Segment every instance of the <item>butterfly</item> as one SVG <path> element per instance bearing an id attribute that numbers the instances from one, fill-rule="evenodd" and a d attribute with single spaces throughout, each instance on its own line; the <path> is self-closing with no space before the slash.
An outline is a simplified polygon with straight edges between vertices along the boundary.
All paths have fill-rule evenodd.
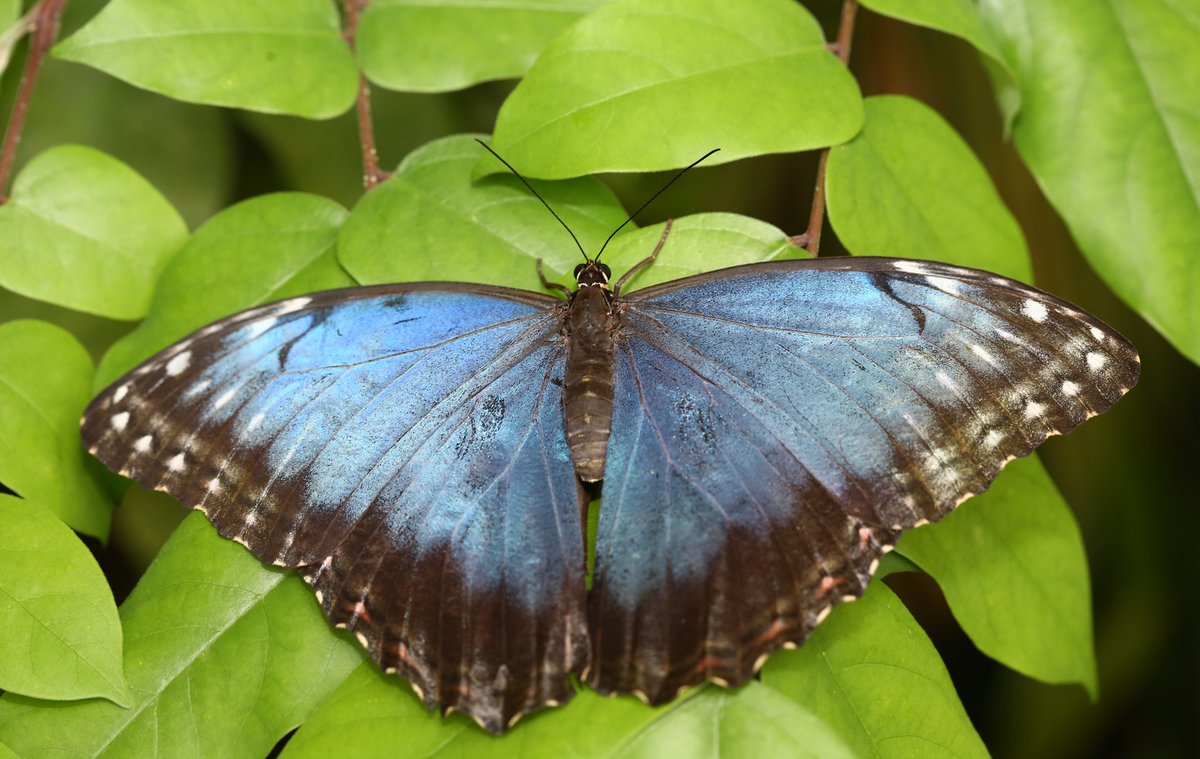
<path id="1" fill-rule="evenodd" d="M 332 290 L 252 308 L 204 327 L 145 361 L 93 399 L 82 420 L 83 443 L 107 466 L 204 512 L 220 532 L 271 564 L 298 569 L 333 624 L 351 631 L 384 670 L 404 676 L 429 707 L 463 711 L 491 732 L 503 732 L 524 714 L 571 698 L 571 674 L 603 693 L 632 693 L 654 705 L 706 680 L 733 687 L 754 675 L 772 650 L 799 645 L 836 605 L 859 596 L 902 531 L 939 519 L 992 482 L 1006 462 L 1106 410 L 1136 383 L 1141 365 L 1134 346 L 1100 320 L 1056 297 L 996 274 L 929 261 L 866 257 L 792 260 L 744 265 L 621 293 L 622 285 L 658 254 L 652 255 L 613 284 L 608 266 L 588 257 L 575 270 L 577 288 L 554 295 L 485 285 L 425 282 Z M 588 489 L 603 481 L 592 588 L 586 589 Z"/>

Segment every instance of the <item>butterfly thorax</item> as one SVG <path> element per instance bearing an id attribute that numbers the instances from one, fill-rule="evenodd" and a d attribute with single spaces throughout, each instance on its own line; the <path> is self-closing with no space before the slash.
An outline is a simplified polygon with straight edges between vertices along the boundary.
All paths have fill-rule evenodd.
<path id="1" fill-rule="evenodd" d="M 575 271 L 579 288 L 570 298 L 567 325 L 568 354 L 564 387 L 564 406 L 566 434 L 576 473 L 584 482 L 596 482 L 603 478 L 613 408 L 613 336 L 618 321 L 612 310 L 613 294 L 607 287 L 608 268 L 589 263 Z"/>

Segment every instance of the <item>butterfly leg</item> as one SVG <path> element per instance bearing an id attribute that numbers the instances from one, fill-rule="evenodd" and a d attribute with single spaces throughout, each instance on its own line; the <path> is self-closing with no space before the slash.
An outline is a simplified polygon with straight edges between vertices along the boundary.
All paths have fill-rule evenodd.
<path id="1" fill-rule="evenodd" d="M 617 282 L 613 291 L 615 297 L 619 296 L 621 289 L 625 282 L 642 269 L 654 262 L 665 244 L 667 238 L 671 231 L 673 223 L 673 219 L 667 219 L 663 233 L 653 251 L 649 256 L 629 269 Z"/>
<path id="2" fill-rule="evenodd" d="M 542 285 L 545 289 L 552 290 L 556 290 L 561 292 L 566 296 L 570 297 L 571 291 L 568 287 L 558 283 L 551 282 L 544 276 L 542 263 L 542 259 L 538 258 L 536 262 L 536 270 Z"/>

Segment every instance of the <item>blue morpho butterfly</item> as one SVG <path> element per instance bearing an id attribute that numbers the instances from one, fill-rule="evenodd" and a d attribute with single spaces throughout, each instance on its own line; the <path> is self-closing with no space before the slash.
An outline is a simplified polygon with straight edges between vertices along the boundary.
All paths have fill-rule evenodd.
<path id="1" fill-rule="evenodd" d="M 704 680 L 732 686 L 751 678 L 772 650 L 801 643 L 837 604 L 858 597 L 903 530 L 939 519 L 988 485 L 1008 461 L 1110 407 L 1138 379 L 1139 359 L 1133 345 L 1098 319 L 1051 295 L 994 274 L 933 262 L 880 258 L 790 260 L 733 267 L 620 295 L 621 285 L 657 252 L 609 288 L 609 267 L 585 255 L 566 298 L 493 286 L 429 282 L 331 290 L 251 309 L 209 325 L 152 357 L 97 396 L 85 413 L 82 436 L 89 450 L 114 470 L 204 511 L 219 531 L 273 564 L 300 569 L 331 621 L 352 631 L 384 670 L 405 676 L 428 705 L 464 711 L 490 731 L 502 732 L 524 713 L 571 698 L 570 673 L 602 692 L 631 692 L 654 704 Z M 604 482 L 592 589 L 585 589 L 587 483 Z"/>

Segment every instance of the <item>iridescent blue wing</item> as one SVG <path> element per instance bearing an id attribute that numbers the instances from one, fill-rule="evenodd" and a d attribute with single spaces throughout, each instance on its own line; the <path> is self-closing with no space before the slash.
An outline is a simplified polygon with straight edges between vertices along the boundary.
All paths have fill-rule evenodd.
<path id="1" fill-rule="evenodd" d="M 1006 462 L 1108 408 L 1137 381 L 1140 363 L 1133 347 L 1105 324 L 1057 298 L 993 274 L 934 263 L 864 258 L 761 263 L 650 287 L 622 301 L 614 385 L 614 411 L 589 608 L 593 653 L 587 680 L 601 691 L 633 691 L 654 704 L 672 698 L 679 688 L 706 680 L 736 684 L 750 677 L 774 648 L 801 642 L 837 603 L 860 596 L 883 554 L 905 529 L 942 518 L 966 498 L 985 489 Z"/>
<path id="2" fill-rule="evenodd" d="M 148 360 L 95 399 L 84 416 L 83 438 L 90 451 L 114 470 L 204 511 L 223 536 L 243 543 L 265 561 L 300 569 L 332 622 L 353 631 L 382 667 L 408 677 L 428 704 L 465 711 L 494 732 L 525 711 L 571 696 L 565 675 L 586 662 L 585 557 L 580 496 L 564 436 L 561 385 L 565 359 L 557 299 L 501 288 L 428 284 L 360 288 L 328 292 L 257 308 L 215 323 Z"/>

